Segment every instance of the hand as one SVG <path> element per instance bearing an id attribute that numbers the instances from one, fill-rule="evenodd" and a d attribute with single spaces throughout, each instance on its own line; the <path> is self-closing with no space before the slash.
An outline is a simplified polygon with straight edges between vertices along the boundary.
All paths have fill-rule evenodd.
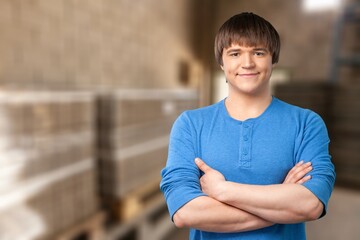
<path id="1" fill-rule="evenodd" d="M 204 172 L 204 175 L 200 178 L 200 182 L 201 186 L 203 192 L 209 196 L 215 198 L 221 193 L 223 189 L 222 184 L 226 181 L 224 176 L 218 171 L 212 168 L 205 164 L 205 162 L 198 158 L 196 158 L 195 161 L 196 164 L 199 169 Z"/>
<path id="2" fill-rule="evenodd" d="M 283 183 L 284 184 L 292 183 L 301 184 L 311 179 L 311 175 L 304 176 L 312 170 L 311 162 L 304 163 L 304 161 L 301 161 L 295 165 L 288 173 Z"/>

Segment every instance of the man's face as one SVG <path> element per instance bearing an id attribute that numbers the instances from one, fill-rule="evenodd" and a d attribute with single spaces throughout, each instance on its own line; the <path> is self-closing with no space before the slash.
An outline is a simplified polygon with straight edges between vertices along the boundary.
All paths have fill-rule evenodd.
<path id="1" fill-rule="evenodd" d="M 271 53 L 266 48 L 261 46 L 249 47 L 241 46 L 237 44 L 233 44 L 228 48 L 224 48 L 222 56 L 223 64 L 222 68 L 229 85 L 229 95 L 233 94 L 237 94 L 251 96 L 256 96 L 269 93 L 269 81 L 273 66 Z"/>

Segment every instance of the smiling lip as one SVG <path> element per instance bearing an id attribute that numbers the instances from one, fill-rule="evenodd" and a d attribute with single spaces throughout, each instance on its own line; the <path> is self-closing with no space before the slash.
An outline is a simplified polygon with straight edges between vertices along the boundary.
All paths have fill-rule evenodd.
<path id="1" fill-rule="evenodd" d="M 238 76 L 245 77 L 245 78 L 248 77 L 253 77 L 259 74 L 260 73 L 245 73 L 243 74 L 237 74 Z"/>

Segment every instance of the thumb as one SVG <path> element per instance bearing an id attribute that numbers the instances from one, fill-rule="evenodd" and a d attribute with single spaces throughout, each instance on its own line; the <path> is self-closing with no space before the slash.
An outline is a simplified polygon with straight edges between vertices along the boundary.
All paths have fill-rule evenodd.
<path id="1" fill-rule="evenodd" d="M 209 171 L 210 170 L 212 169 L 207 165 L 206 165 L 204 161 L 203 161 L 199 158 L 195 158 L 195 162 L 198 168 L 205 173 Z"/>

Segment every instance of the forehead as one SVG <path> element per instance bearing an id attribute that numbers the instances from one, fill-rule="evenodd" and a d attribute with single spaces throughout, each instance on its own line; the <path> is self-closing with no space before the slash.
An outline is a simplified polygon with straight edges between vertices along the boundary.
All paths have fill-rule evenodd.
<path id="1" fill-rule="evenodd" d="M 268 51 L 268 49 L 264 44 L 254 45 L 247 45 L 236 43 L 232 43 L 229 47 L 225 47 L 224 50 L 230 50 L 234 49 L 235 51 L 235 49 L 244 50 L 250 50 L 259 49 Z"/>

